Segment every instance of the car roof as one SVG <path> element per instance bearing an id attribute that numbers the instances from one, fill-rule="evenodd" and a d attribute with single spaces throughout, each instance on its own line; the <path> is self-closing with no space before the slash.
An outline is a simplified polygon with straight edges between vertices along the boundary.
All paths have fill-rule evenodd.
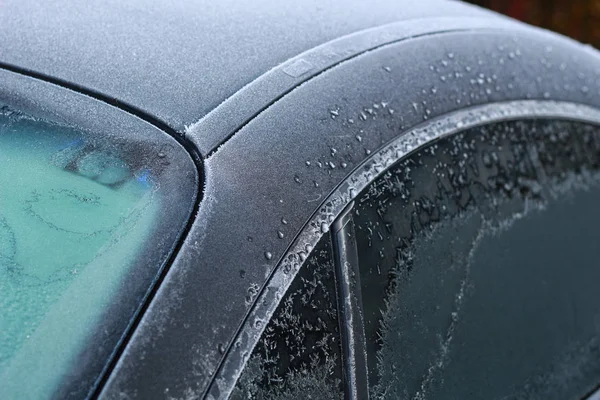
<path id="1" fill-rule="evenodd" d="M 70 0 L 41 1 L 37 0 L 3 0 L 0 5 L 0 66 L 26 71 L 94 92 L 150 115 L 175 131 L 182 132 L 251 81 L 290 58 L 321 44 L 351 33 L 402 20 L 440 16 L 480 16 L 488 13 L 475 7 L 467 7 L 454 1 L 434 0 L 420 2 L 376 0 L 368 2 L 357 0 L 304 0 L 289 2 L 266 0 L 243 2 L 235 0 L 174 2 L 159 0 L 112 0 L 85 2 Z"/>

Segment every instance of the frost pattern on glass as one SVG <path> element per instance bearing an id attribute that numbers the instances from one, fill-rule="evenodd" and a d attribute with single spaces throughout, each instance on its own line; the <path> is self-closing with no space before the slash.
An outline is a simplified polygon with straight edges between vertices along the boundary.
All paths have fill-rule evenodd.
<path id="1" fill-rule="evenodd" d="M 560 398 L 585 394 L 586 386 L 600 374 L 600 307 L 586 296 L 596 290 L 585 285 L 587 280 L 599 281 L 599 268 L 583 267 L 578 275 L 568 273 L 570 266 L 556 267 L 547 278 L 540 266 L 511 270 L 512 276 L 505 277 L 501 260 L 513 266 L 540 242 L 558 242 L 573 228 L 596 234 L 593 223 L 564 226 L 558 225 L 559 217 L 580 209 L 595 215 L 592 199 L 600 198 L 600 131 L 595 127 L 577 122 L 542 121 L 503 122 L 476 128 L 434 142 L 393 166 L 357 196 L 355 216 L 358 237 L 371 393 L 374 398 L 406 399 L 455 398 L 527 398 L 538 395 Z M 538 305 L 539 298 L 547 299 L 548 310 L 541 310 L 530 319 L 539 325 L 550 324 L 544 335 L 517 319 L 515 330 L 502 331 L 518 313 L 517 303 L 525 310 Z M 545 291 L 544 285 L 556 285 L 555 281 L 583 285 L 581 290 L 565 285 L 571 297 L 561 302 Z M 571 300 L 585 322 L 563 320 L 573 318 L 560 308 Z M 495 352 L 523 352 L 523 366 L 512 368 L 510 357 Z M 510 346 L 488 331 L 495 321 L 504 321 L 494 330 L 515 340 Z M 536 354 L 537 343 L 543 343 L 549 355 Z M 537 228 L 556 233 L 556 237 L 544 238 Z M 509 287 L 516 278 L 530 286 Z M 598 246 L 593 239 L 583 250 Z M 551 326 L 562 327 L 560 334 L 553 332 Z M 595 263 L 591 251 L 586 265 Z M 529 330 L 537 335 L 535 339 L 527 337 Z M 477 374 L 478 369 L 487 373 L 486 378 Z M 548 316 L 536 321 L 537 314 Z M 493 248 L 504 245 L 502 251 Z"/>
<path id="2" fill-rule="evenodd" d="M 273 317 L 267 325 L 232 393 L 230 399 L 304 399 L 308 398 L 329 399 L 340 399 L 344 396 L 341 387 L 341 356 L 332 251 L 329 235 L 325 235 L 306 260 L 278 307 Z"/>
<path id="3" fill-rule="evenodd" d="M 0 113 L 0 263 L 0 391 L 3 398 L 45 398 L 53 392 L 64 374 L 68 373 L 102 314 L 135 260 L 156 223 L 157 213 L 161 200 L 151 173 L 143 166 L 125 162 L 116 151 L 112 151 L 81 132 L 26 117 L 3 108 Z"/>

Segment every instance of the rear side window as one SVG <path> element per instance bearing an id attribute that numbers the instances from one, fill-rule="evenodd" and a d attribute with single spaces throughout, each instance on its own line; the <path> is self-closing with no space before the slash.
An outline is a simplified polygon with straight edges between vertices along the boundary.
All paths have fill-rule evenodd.
<path id="1" fill-rule="evenodd" d="M 550 120 L 527 120 L 480 126 L 432 143 L 392 166 L 357 196 L 354 209 L 364 314 L 370 393 L 373 398 L 447 399 L 475 399 L 582 398 L 600 384 L 600 242 L 600 128 L 582 123 Z"/>
<path id="2" fill-rule="evenodd" d="M 58 398 L 80 393 L 70 385 L 89 390 L 172 249 L 186 221 L 194 200 L 196 174 L 190 159 L 174 141 L 166 136 L 144 141 L 127 139 L 127 132 L 121 137 L 109 137 L 34 119 L 4 107 L 0 112 L 0 268 L 0 391 L 2 398 L 45 398 L 56 392 Z"/>
<path id="3" fill-rule="evenodd" d="M 267 325 L 232 393 L 230 399 L 268 399 L 272 400 L 295 399 L 343 399 L 341 359 L 341 350 L 332 247 L 329 235 L 324 235 L 306 260 L 279 305 L 274 315 Z"/>

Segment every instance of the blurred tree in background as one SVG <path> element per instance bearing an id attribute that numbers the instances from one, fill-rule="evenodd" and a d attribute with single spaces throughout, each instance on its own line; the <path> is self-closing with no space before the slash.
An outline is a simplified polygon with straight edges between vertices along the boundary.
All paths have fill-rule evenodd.
<path id="1" fill-rule="evenodd" d="M 600 0 L 468 0 L 468 2 L 482 6 L 531 24 L 555 31 L 571 37 L 582 42 L 591 44 L 600 49 Z"/>

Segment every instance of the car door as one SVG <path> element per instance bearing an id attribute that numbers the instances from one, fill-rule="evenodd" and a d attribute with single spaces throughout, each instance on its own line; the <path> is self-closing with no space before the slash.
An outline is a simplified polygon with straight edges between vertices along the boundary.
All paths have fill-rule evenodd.
<path id="1" fill-rule="evenodd" d="M 292 283 L 262 335 L 234 389 L 231 398 L 344 398 L 393 398 L 583 398 L 600 384 L 599 341 L 600 308 L 597 300 L 598 260 L 596 203 L 600 193 L 598 169 L 600 165 L 600 113 L 592 109 L 581 110 L 581 120 L 541 116 L 522 116 L 479 125 L 470 117 L 484 108 L 450 118 L 464 121 L 446 131 L 431 125 L 407 134 L 387 145 L 350 176 L 355 194 L 330 231 L 324 234 Z M 307 340 L 307 332 L 313 328 L 310 313 L 324 313 L 338 318 L 320 326 L 319 332 L 333 340 L 326 346 L 318 340 Z M 413 147 L 406 143 L 428 129 L 434 129 L 428 141 Z M 314 302 L 311 297 L 326 283 L 329 302 Z M 321 275 L 314 261 L 325 256 L 328 277 Z M 300 299 L 311 311 L 292 305 Z M 497 116 L 509 112 L 494 104 Z M 336 292 L 337 304 L 331 299 Z"/>
<path id="2" fill-rule="evenodd" d="M 440 57 L 427 63 L 433 79 L 416 79 L 406 98 L 393 94 L 406 86 L 344 87 L 359 69 L 373 78 L 366 82 L 384 81 L 395 65 L 382 54 L 409 60 L 408 43 L 387 48 L 334 70 L 311 88 L 332 105 L 338 97 L 345 104 L 326 108 L 330 114 L 319 131 L 328 144 L 339 142 L 317 159 L 333 176 L 337 169 L 350 168 L 315 213 L 281 261 L 233 345 L 208 394 L 218 397 L 243 393 L 273 398 L 318 392 L 332 398 L 523 398 L 584 398 L 600 384 L 598 365 L 598 303 L 595 299 L 597 277 L 595 198 L 599 109 L 592 105 L 588 83 L 569 91 L 571 84 L 548 79 L 548 92 L 540 78 L 535 85 L 518 87 L 519 75 L 503 66 L 511 60 L 535 53 L 516 37 L 482 45 L 493 55 L 493 63 L 476 55 L 470 66 L 459 52 L 459 35 L 440 36 L 432 49 Z M 341 390 L 332 369 L 326 386 L 313 375 L 317 368 L 299 367 L 273 381 L 261 380 L 255 371 L 274 371 L 270 364 L 256 363 L 265 348 L 262 327 L 277 323 L 269 318 L 288 284 L 297 285 L 290 277 L 320 240 L 330 241 L 335 274 L 342 364 Z M 567 63 L 555 43 L 538 47 L 535 62 L 565 71 Z M 409 86 L 409 66 L 398 73 Z M 423 40 L 418 48 L 421 56 L 427 47 Z M 588 100 L 564 101 L 572 95 Z M 431 100 L 410 101 L 423 94 Z M 438 114 L 444 106 L 454 110 Z M 386 100 L 371 103 L 366 98 Z M 563 89 L 552 94 L 550 87 Z M 314 157 L 305 166 L 312 168 Z"/>

